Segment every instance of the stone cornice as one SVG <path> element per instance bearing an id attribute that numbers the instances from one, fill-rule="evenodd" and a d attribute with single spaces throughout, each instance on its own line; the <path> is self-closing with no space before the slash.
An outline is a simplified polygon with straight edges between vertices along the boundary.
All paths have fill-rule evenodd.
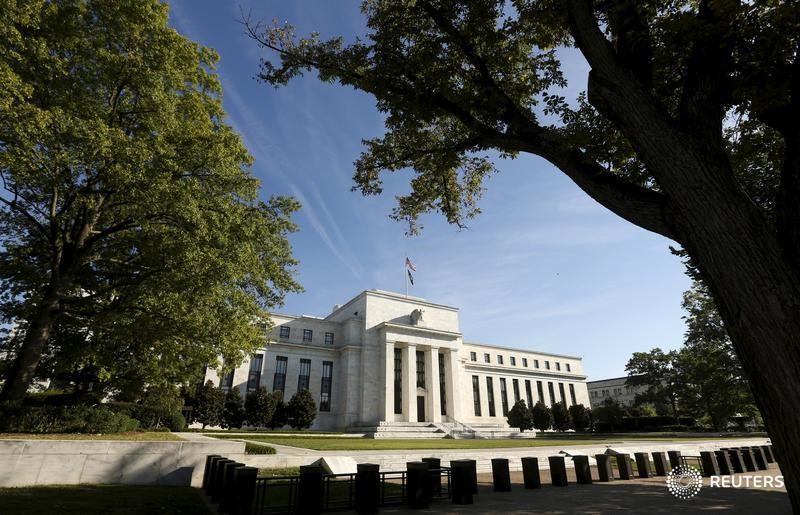
<path id="1" fill-rule="evenodd" d="M 383 322 L 374 327 L 379 330 L 385 329 L 402 334 L 431 335 L 439 337 L 443 339 L 455 340 L 461 337 L 462 333 L 429 328 L 422 326 L 415 326 L 390 322 Z"/>

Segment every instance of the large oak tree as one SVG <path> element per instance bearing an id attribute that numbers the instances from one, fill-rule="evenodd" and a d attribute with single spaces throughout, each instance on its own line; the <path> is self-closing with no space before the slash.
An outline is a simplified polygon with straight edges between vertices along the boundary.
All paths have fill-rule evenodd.
<path id="1" fill-rule="evenodd" d="M 689 254 L 715 298 L 773 440 L 795 509 L 800 507 L 800 227 L 800 2 L 774 0 L 473 0 L 369 0 L 362 5 L 369 30 L 367 37 L 346 45 L 341 37 L 323 41 L 317 34 L 298 40 L 289 26 L 261 26 L 249 20 L 250 34 L 272 53 L 262 62 L 261 79 L 278 87 L 305 71 L 317 70 L 322 81 L 335 81 L 374 94 L 379 110 L 386 114 L 386 135 L 366 142 L 367 148 L 356 164 L 355 183 L 364 194 L 381 193 L 381 172 L 413 168 L 412 193 L 400 198 L 394 216 L 414 223 L 422 213 L 436 209 L 457 225 L 475 214 L 482 181 L 495 167 L 485 156 L 492 149 L 509 158 L 521 153 L 538 155 L 552 163 L 595 200 L 628 221 L 678 242 Z M 557 48 L 572 46 L 580 50 L 590 67 L 585 96 L 575 105 L 561 97 L 564 84 Z"/>
<path id="2" fill-rule="evenodd" d="M 222 355 L 230 365 L 262 343 L 266 309 L 280 303 L 286 291 L 297 290 L 287 233 L 295 229 L 288 216 L 298 207 L 291 197 L 258 201 L 259 184 L 249 171 L 252 160 L 241 140 L 225 122 L 219 81 L 213 70 L 217 54 L 186 39 L 168 25 L 168 7 L 157 0 L 118 2 L 86 0 L 0 1 L 0 314 L 5 327 L 11 327 L 0 348 L 8 363 L 0 401 L 20 404 L 44 355 L 48 370 L 90 370 L 95 382 L 116 379 L 116 389 L 185 380 Z"/>

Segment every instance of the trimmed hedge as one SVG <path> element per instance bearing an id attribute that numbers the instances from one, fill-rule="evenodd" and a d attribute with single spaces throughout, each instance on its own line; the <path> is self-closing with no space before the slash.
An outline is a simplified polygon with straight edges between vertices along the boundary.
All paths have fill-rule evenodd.
<path id="1" fill-rule="evenodd" d="M 245 454 L 256 455 L 272 455 L 276 454 L 275 448 L 265 445 L 257 444 L 249 442 L 245 442 Z"/>
<path id="2" fill-rule="evenodd" d="M 117 413 L 103 406 L 76 405 L 78 406 L 25 406 L 14 408 L 6 408 L 0 411 L 0 431 L 7 432 L 34 433 L 113 433 L 134 431 L 139 429 L 139 421 L 121 413 Z"/>
<path id="3" fill-rule="evenodd" d="M 131 418 L 138 420 L 142 429 L 149 430 L 158 430 L 165 427 L 172 431 L 182 431 L 186 425 L 185 417 L 180 412 L 174 413 L 164 413 L 162 409 L 157 408 L 146 405 L 128 402 L 109 402 L 104 405 L 111 410 L 117 413 L 123 414 Z"/>

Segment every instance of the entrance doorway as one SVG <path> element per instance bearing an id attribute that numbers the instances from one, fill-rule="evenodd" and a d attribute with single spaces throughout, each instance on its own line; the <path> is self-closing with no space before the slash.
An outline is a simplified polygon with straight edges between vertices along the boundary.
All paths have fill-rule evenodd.
<path id="1" fill-rule="evenodd" d="M 423 422 L 426 420 L 425 413 L 425 396 L 417 396 L 417 410 L 418 422 Z"/>

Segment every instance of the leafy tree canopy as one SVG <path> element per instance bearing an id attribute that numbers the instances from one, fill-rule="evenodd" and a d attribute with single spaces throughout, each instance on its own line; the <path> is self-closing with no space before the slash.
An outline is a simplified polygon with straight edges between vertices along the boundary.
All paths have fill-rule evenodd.
<path id="1" fill-rule="evenodd" d="M 552 425 L 552 414 L 550 408 L 540 401 L 538 401 L 534 406 L 531 411 L 533 419 L 533 426 L 536 430 L 543 431 L 550 429 Z"/>
<path id="2" fill-rule="evenodd" d="M 293 395 L 285 406 L 287 423 L 294 429 L 307 429 L 312 425 L 317 415 L 317 411 L 316 404 L 311 393 L 305 388 L 300 390 Z"/>
<path id="3" fill-rule="evenodd" d="M 4 3 L 0 33 L 0 318 L 15 328 L 3 342 L 13 358 L 1 398 L 20 403 L 43 354 L 45 373 L 66 373 L 89 366 L 97 382 L 123 389 L 150 382 L 176 383 L 222 355 L 227 363 L 237 363 L 263 340 L 266 309 L 280 304 L 285 292 L 299 290 L 292 273 L 294 262 L 286 235 L 295 229 L 288 216 L 299 207 L 292 198 L 274 197 L 265 202 L 258 200 L 259 183 L 248 171 L 253 161 L 236 133 L 225 122 L 219 79 L 214 72 L 217 53 L 190 41 L 168 26 L 168 6 L 156 0 L 129 2 L 14 0 Z"/>
<path id="4" fill-rule="evenodd" d="M 507 422 L 510 427 L 518 428 L 522 432 L 529 430 L 534 428 L 534 423 L 532 411 L 527 406 L 524 400 L 518 400 L 507 414 Z"/>

